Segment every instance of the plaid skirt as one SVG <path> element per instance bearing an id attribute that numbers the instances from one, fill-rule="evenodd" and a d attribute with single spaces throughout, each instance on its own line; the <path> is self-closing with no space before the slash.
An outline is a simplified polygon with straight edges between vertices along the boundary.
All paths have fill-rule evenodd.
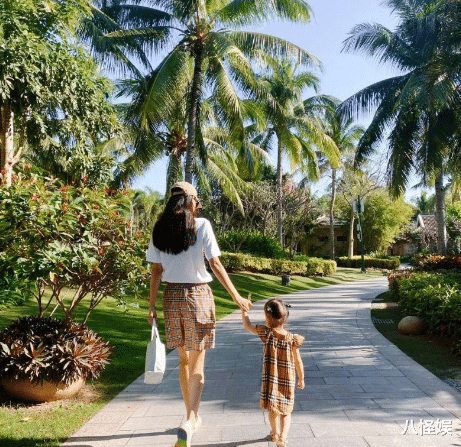
<path id="1" fill-rule="evenodd" d="M 216 326 L 215 309 L 215 304 L 211 289 L 207 283 L 192 284 L 184 283 L 167 283 L 163 295 L 163 307 L 165 323 L 166 344 L 168 348 L 173 349 L 180 347 L 185 347 L 187 351 L 199 351 L 215 347 L 215 330 Z"/>

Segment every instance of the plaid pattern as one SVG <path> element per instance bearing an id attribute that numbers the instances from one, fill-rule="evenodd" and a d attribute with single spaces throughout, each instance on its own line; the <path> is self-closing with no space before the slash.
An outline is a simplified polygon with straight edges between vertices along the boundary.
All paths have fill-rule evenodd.
<path id="1" fill-rule="evenodd" d="M 167 283 L 163 295 L 163 306 L 165 321 L 166 344 L 168 348 L 173 349 L 184 346 L 187 351 L 199 351 L 215 347 L 215 329 L 216 325 L 215 312 L 215 304 L 211 289 L 207 283 L 194 284 L 178 283 Z"/>
<path id="2" fill-rule="evenodd" d="M 304 337 L 288 333 L 284 336 L 277 335 L 268 326 L 258 325 L 256 328 L 259 336 L 264 343 L 260 403 L 260 407 L 274 413 L 286 415 L 293 411 L 295 391 L 296 374 L 293 347 L 300 347 L 304 340 Z"/>

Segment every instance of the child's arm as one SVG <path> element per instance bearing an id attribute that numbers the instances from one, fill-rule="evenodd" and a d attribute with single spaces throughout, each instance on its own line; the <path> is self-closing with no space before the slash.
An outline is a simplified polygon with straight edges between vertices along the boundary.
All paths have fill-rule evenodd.
<path id="1" fill-rule="evenodd" d="M 294 350 L 295 366 L 298 379 L 297 389 L 304 389 L 305 385 L 304 380 L 304 367 L 302 359 L 300 353 L 299 348 L 295 347 Z"/>
<path id="2" fill-rule="evenodd" d="M 242 318 L 244 329 L 251 333 L 255 335 L 258 335 L 258 333 L 255 326 L 252 324 L 248 316 L 248 312 L 243 310 L 242 311 Z"/>

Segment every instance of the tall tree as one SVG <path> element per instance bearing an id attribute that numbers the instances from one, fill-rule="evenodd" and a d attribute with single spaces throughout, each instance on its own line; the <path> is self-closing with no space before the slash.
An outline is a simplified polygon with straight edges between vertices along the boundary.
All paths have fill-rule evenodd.
<path id="1" fill-rule="evenodd" d="M 313 144 L 322 149 L 324 154 L 331 160 L 332 165 L 337 167 L 339 159 L 339 153 L 333 141 L 325 134 L 317 118 L 305 112 L 303 101 L 303 94 L 307 88 L 318 88 L 318 79 L 311 72 L 303 71 L 296 73 L 298 66 L 288 59 L 280 61 L 270 58 L 265 58 L 270 68 L 269 74 L 261 77 L 260 84 L 268 93 L 269 99 L 263 98 L 260 102 L 262 113 L 264 119 L 258 124 L 264 126 L 264 131 L 256 141 L 263 147 L 269 150 L 276 144 L 277 163 L 276 179 L 277 189 L 277 205 L 278 237 L 283 247 L 283 156 L 287 154 L 293 169 L 297 166 L 306 172 L 311 179 L 316 179 L 318 175 L 317 159 Z"/>
<path id="2" fill-rule="evenodd" d="M 86 27 L 87 34 L 94 33 L 93 47 L 96 51 L 105 53 L 109 49 L 115 49 L 118 56 L 121 48 L 125 49 L 128 61 L 130 56 L 134 56 L 152 71 L 145 53 L 169 50 L 155 74 L 150 80 L 145 106 L 147 112 L 155 123 L 171 113 L 177 103 L 178 96 L 188 95 L 188 112 L 185 180 L 192 183 L 194 158 L 197 142 L 201 138 L 199 129 L 200 109 L 204 87 L 209 88 L 221 103 L 223 113 L 221 118 L 227 122 L 235 137 L 235 141 L 245 141 L 241 106 L 236 91 L 237 86 L 242 92 L 249 92 L 254 85 L 252 78 L 252 61 L 258 59 L 261 52 L 273 55 L 288 55 L 301 62 L 308 64 L 317 64 L 316 59 L 302 48 L 276 37 L 251 31 L 240 31 L 242 26 L 262 23 L 268 19 L 277 17 L 294 22 L 306 23 L 310 20 L 311 8 L 305 0 L 278 0 L 274 2 L 230 0 L 217 1 L 191 0 L 168 1 L 152 0 L 146 7 L 137 0 L 101 0 L 94 3 L 98 8 L 91 26 Z M 101 13 L 110 18 L 113 22 L 101 21 Z M 105 36 L 101 36 L 101 29 L 104 25 L 108 31 Z M 177 42 L 171 50 L 170 44 L 175 38 Z M 245 151 L 244 145 L 240 145 L 239 151 Z M 113 29 L 115 23 L 119 27 L 118 31 Z"/>
<path id="3" fill-rule="evenodd" d="M 19 2 L 7 0 L 0 3 L 0 166 L 3 185 L 10 185 L 13 166 L 19 161 L 24 147 L 57 148 L 66 145 L 72 147 L 79 145 L 86 147 L 99 144 L 103 140 L 108 139 L 116 121 L 112 107 L 108 101 L 111 90 L 110 82 L 101 75 L 95 63 L 84 50 L 75 45 L 74 36 L 81 16 L 88 12 L 84 1 L 69 2 L 56 0 L 38 1 L 27 0 Z"/>
<path id="4" fill-rule="evenodd" d="M 387 139 L 389 148 L 388 181 L 390 189 L 395 198 L 403 192 L 413 170 L 421 174 L 425 183 L 427 179 L 435 178 L 436 207 L 438 227 L 438 252 L 446 253 L 447 241 L 445 228 L 444 185 L 444 167 L 452 154 L 459 151 L 460 129 L 459 111 L 461 103 L 459 76 L 460 72 L 459 55 L 460 16 L 461 8 L 460 2 L 450 2 L 438 0 L 386 0 L 386 4 L 399 16 L 399 22 L 394 32 L 378 24 L 362 24 L 355 27 L 344 44 L 344 50 L 360 52 L 377 57 L 380 62 L 391 64 L 403 74 L 379 82 L 367 87 L 346 100 L 341 107 L 347 116 L 357 115 L 359 111 L 369 111 L 378 106 L 371 123 L 359 143 L 356 159 L 357 165 L 373 151 L 386 136 L 386 130 L 390 131 Z"/>
<path id="5" fill-rule="evenodd" d="M 331 259 L 335 259 L 334 209 L 336 197 L 338 178 L 338 170 L 344 168 L 344 163 L 355 153 L 356 147 L 364 131 L 362 127 L 355 124 L 352 118 L 344 120 L 338 108 L 340 102 L 337 98 L 321 95 L 304 100 L 305 112 L 320 117 L 320 124 L 325 133 L 335 145 L 340 156 L 338 167 L 334 167 L 330 162 L 329 158 L 320 150 L 318 155 L 320 171 L 331 170 L 331 196 L 329 208 L 330 226 L 329 241 L 330 239 L 330 253 Z"/>

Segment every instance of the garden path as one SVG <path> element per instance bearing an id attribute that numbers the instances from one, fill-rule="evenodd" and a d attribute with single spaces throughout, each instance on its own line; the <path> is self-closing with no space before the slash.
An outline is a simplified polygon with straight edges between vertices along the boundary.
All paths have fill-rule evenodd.
<path id="1" fill-rule="evenodd" d="M 374 297 L 387 289 L 387 281 L 384 277 L 284 295 L 283 299 L 291 304 L 289 330 L 307 337 L 301 351 L 305 366 L 306 388 L 297 392 L 289 443 L 290 447 L 399 447 L 461 446 L 461 394 L 446 384 L 401 352 L 375 329 L 370 319 L 370 304 Z M 216 348 L 207 354 L 205 390 L 200 411 L 203 421 L 202 429 L 193 437 L 192 445 L 198 447 L 275 446 L 267 438 L 270 428 L 267 416 L 258 407 L 261 360 L 261 345 L 260 340 L 242 329 L 240 312 L 235 312 L 218 323 Z M 178 359 L 174 352 L 167 356 L 167 373 L 161 385 L 144 385 L 142 376 L 121 393 L 68 440 L 63 446 L 70 447 L 173 446 L 177 427 L 182 419 L 184 411 L 177 380 Z M 263 302 L 257 302 L 251 312 L 252 321 L 263 323 Z"/>

